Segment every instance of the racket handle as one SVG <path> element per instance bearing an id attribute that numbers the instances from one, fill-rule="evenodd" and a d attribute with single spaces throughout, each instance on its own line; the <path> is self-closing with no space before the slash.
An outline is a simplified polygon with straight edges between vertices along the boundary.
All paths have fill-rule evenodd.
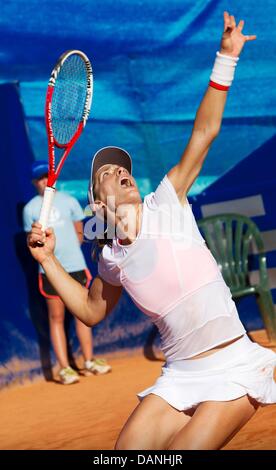
<path id="1" fill-rule="evenodd" d="M 48 226 L 48 221 L 50 213 L 52 206 L 53 200 L 55 193 L 55 188 L 47 186 L 44 192 L 43 202 L 42 205 L 40 213 L 39 222 L 42 226 L 42 231 L 46 231 L 45 230 Z"/>

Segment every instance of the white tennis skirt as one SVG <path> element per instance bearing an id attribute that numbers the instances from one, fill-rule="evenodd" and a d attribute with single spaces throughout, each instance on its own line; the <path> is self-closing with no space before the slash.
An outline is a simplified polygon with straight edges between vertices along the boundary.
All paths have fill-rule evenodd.
<path id="1" fill-rule="evenodd" d="M 153 386 L 139 393 L 137 397 L 141 400 L 146 396 L 150 394 L 158 395 L 179 411 L 195 407 L 203 401 L 227 401 L 236 399 L 246 394 L 263 404 L 276 403 L 276 384 L 274 380 L 274 369 L 276 365 L 276 353 L 251 341 L 246 334 L 241 339 L 208 356 L 197 359 L 182 360 L 166 363 L 162 369 L 162 374 Z"/>

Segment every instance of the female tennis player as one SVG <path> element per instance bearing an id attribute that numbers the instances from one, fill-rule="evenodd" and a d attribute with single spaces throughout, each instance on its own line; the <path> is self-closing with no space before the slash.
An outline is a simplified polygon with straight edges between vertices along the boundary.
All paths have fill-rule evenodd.
<path id="1" fill-rule="evenodd" d="M 199 173 L 212 142 L 219 132 L 228 90 L 232 82 L 239 55 L 245 43 L 256 38 L 242 34 L 244 21 L 236 25 L 234 17 L 225 12 L 223 32 L 220 51 L 217 55 L 208 88 L 197 112 L 190 140 L 179 163 L 171 169 L 161 182 L 156 191 L 145 197 L 143 205 L 133 176 L 130 155 L 124 150 L 117 147 L 105 147 L 97 152 L 92 162 L 89 196 L 93 209 L 108 222 L 109 230 L 114 229 L 113 239 L 106 242 L 99 258 L 99 274 L 88 291 L 72 279 L 62 268 L 53 254 L 55 238 L 51 228 L 44 235 L 39 224 L 35 223 L 29 236 L 29 246 L 33 255 L 41 264 L 48 278 L 70 311 L 87 325 L 94 325 L 105 318 L 117 302 L 124 287 L 143 312 L 149 316 L 159 329 L 166 362 L 156 383 L 139 394 L 140 403 L 129 418 L 118 439 L 115 449 L 221 449 L 255 413 L 259 404 L 276 403 L 276 387 L 273 377 L 276 354 L 252 342 L 239 319 L 231 294 L 222 277 L 219 268 L 199 232 L 186 196 L 188 190 Z M 36 246 L 36 242 L 44 242 L 44 247 Z"/>

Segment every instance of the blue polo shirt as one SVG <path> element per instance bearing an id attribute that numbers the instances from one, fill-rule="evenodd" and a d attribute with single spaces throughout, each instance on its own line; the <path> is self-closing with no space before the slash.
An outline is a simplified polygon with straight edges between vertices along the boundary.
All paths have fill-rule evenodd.
<path id="1" fill-rule="evenodd" d="M 78 201 L 70 195 L 60 191 L 56 191 L 49 219 L 49 227 L 53 228 L 55 233 L 56 239 L 55 255 L 63 267 L 68 272 L 74 272 L 86 269 L 86 263 L 80 245 L 73 222 L 80 221 L 85 218 L 83 211 Z M 38 221 L 43 198 L 39 194 L 28 202 L 23 210 L 23 216 L 24 230 L 28 233 L 31 229 L 32 222 Z M 39 264 L 39 271 L 43 272 L 42 268 Z"/>

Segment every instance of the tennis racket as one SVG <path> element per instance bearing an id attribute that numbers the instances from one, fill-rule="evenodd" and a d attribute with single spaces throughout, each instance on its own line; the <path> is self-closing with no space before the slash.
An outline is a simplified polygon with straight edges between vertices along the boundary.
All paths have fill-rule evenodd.
<path id="1" fill-rule="evenodd" d="M 91 107 L 93 91 L 93 77 L 91 64 L 88 58 L 83 52 L 76 50 L 68 50 L 60 57 L 51 74 L 47 89 L 46 98 L 45 115 L 48 144 L 49 168 L 47 185 L 45 189 L 44 196 L 39 219 L 43 232 L 47 227 L 51 209 L 55 192 L 55 187 L 57 179 L 68 155 L 84 129 Z M 58 164 L 56 165 L 55 153 L 57 153 L 57 148 L 62 154 Z"/>

